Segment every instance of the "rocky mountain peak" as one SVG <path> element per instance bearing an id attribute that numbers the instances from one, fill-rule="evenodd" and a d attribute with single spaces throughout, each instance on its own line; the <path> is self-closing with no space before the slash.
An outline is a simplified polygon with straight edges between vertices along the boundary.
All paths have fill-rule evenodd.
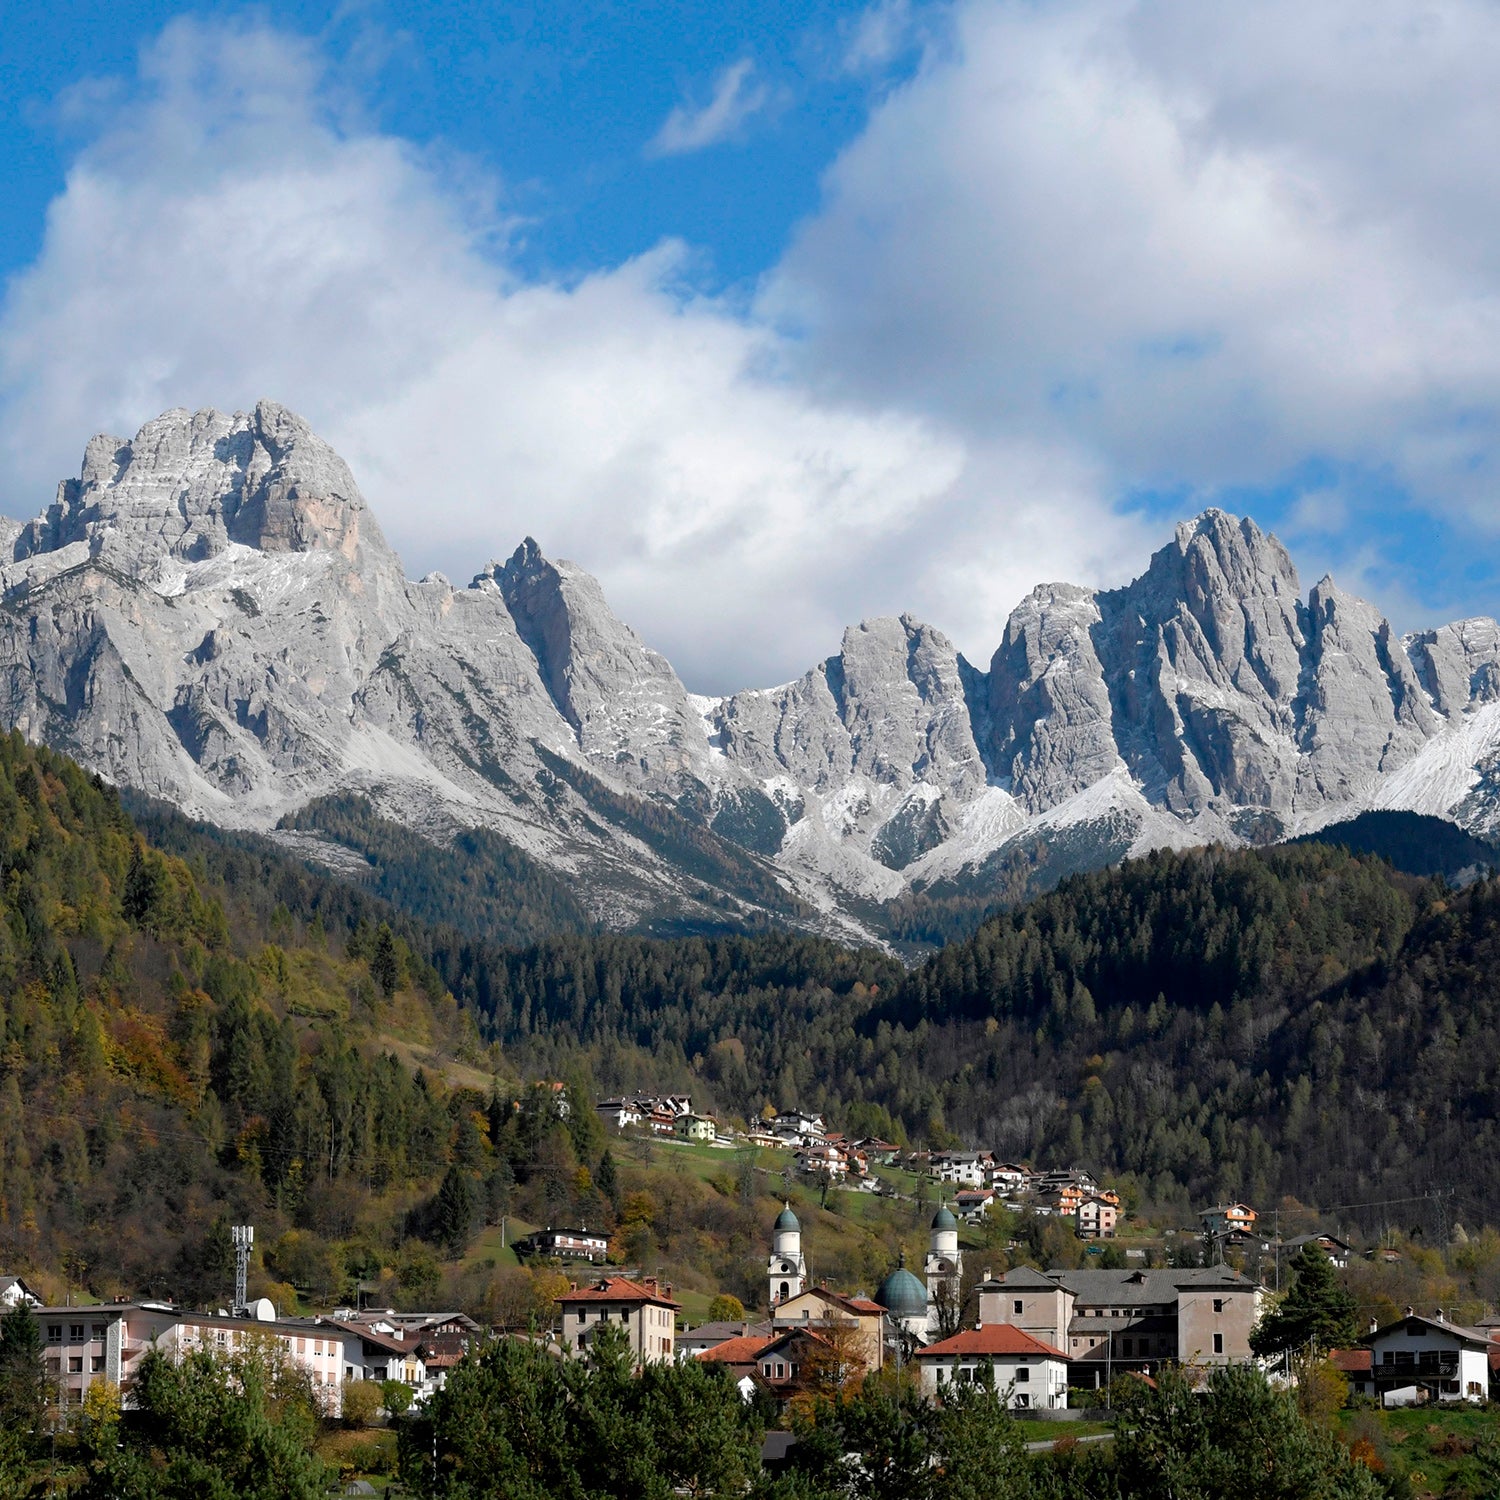
<path id="1" fill-rule="evenodd" d="M 264 826 L 326 791 L 359 789 L 409 827 L 444 838 L 459 826 L 493 829 L 589 890 L 603 920 L 624 925 L 658 909 L 699 909 L 713 872 L 773 860 L 775 877 L 711 895 L 713 923 L 750 891 L 777 906 L 777 887 L 806 893 L 835 930 L 856 931 L 869 901 L 1014 859 L 1059 871 L 1166 844 L 1275 838 L 1369 806 L 1417 806 L 1485 831 L 1500 824 L 1500 625 L 1473 619 L 1400 640 L 1379 611 L 1323 578 L 1304 597 L 1287 549 L 1253 523 L 1213 508 L 1180 525 L 1133 583 L 1111 590 L 1044 584 L 1016 605 L 986 671 L 963 660 L 943 632 L 908 614 L 864 620 L 796 681 L 722 698 L 692 698 L 668 662 L 612 611 L 597 580 L 573 563 L 548 558 L 532 536 L 458 590 L 439 577 L 408 583 L 341 459 L 290 410 L 264 401 L 248 413 L 166 411 L 128 439 L 97 435 L 45 514 L 25 526 L 0 520 L 0 724 L 62 748 L 111 779 L 166 797 L 210 819 Z M 742 846 L 721 861 L 713 837 Z"/>
<path id="2" fill-rule="evenodd" d="M 17 560 L 79 544 L 125 571 L 145 571 L 165 557 L 185 562 L 205 561 L 235 542 L 266 552 L 336 552 L 352 563 L 361 553 L 389 560 L 391 554 L 345 463 L 297 415 L 274 402 L 261 401 L 251 413 L 173 409 L 146 423 L 130 441 L 101 433 L 87 443 L 78 478 L 62 481 L 49 511 L 22 529 L 10 549 Z"/>

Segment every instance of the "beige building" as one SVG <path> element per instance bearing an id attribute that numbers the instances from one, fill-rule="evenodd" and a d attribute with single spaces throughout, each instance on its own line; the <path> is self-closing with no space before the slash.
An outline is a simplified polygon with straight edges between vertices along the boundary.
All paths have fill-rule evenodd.
<path id="1" fill-rule="evenodd" d="M 1127 1369 L 1149 1372 L 1165 1362 L 1207 1365 L 1249 1362 L 1249 1335 L 1258 1320 L 1265 1290 L 1228 1267 L 1174 1270 L 1054 1270 L 1045 1273 L 1022 1267 L 979 1285 L 980 1326 L 1008 1323 L 1067 1354 L 1072 1383 L 1097 1387 Z"/>
<path id="2" fill-rule="evenodd" d="M 562 1345 L 568 1352 L 581 1355 L 601 1327 L 611 1323 L 625 1330 L 638 1368 L 648 1363 L 674 1361 L 675 1357 L 675 1324 L 680 1305 L 670 1298 L 671 1286 L 659 1291 L 655 1277 L 643 1277 L 638 1281 L 610 1275 L 588 1286 L 575 1289 L 559 1299 L 563 1318 Z"/>
<path id="3" fill-rule="evenodd" d="M 840 1344 L 847 1338 L 852 1351 L 856 1353 L 867 1371 L 877 1371 L 883 1367 L 885 1307 L 867 1298 L 848 1297 L 823 1287 L 812 1287 L 776 1304 L 772 1311 L 773 1327 L 777 1334 L 799 1327 L 830 1335 Z"/>

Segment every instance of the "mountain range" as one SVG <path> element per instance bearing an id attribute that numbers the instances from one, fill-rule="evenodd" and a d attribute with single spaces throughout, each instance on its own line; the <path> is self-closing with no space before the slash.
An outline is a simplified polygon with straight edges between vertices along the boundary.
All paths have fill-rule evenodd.
<path id="1" fill-rule="evenodd" d="M 1500 827 L 1500 625 L 1476 618 L 1401 637 L 1377 609 L 1322 578 L 1305 594 L 1286 548 L 1251 522 L 1213 509 L 1182 525 L 1132 584 L 1105 592 L 1062 583 L 1039 586 L 1017 606 L 987 667 L 968 663 L 941 631 L 908 615 L 851 625 L 836 651 L 792 683 L 712 699 L 688 693 L 668 661 L 613 614 L 596 579 L 572 563 L 546 558 L 531 538 L 460 588 L 438 573 L 410 581 L 343 462 L 297 415 L 269 401 L 246 413 L 168 411 L 128 440 L 97 435 L 46 511 L 28 524 L 0 519 L 0 723 L 66 753 L 109 780 L 224 826 L 269 831 L 305 856 L 344 870 L 367 862 L 319 824 L 318 806 L 352 794 L 441 849 L 478 828 L 565 883 L 595 923 L 607 927 L 775 922 L 856 938 L 881 937 L 881 907 L 914 893 L 985 889 L 1017 865 L 1053 876 L 1154 848 L 1275 843 L 1381 808 L 1437 815 L 1486 840 Z"/>

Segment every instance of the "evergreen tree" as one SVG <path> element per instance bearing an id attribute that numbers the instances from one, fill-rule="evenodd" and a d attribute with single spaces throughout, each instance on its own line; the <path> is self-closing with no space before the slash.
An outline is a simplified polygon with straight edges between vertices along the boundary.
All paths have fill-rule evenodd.
<path id="1" fill-rule="evenodd" d="M 1330 1260 L 1314 1240 L 1306 1243 L 1290 1266 L 1296 1277 L 1281 1303 L 1267 1312 L 1250 1336 L 1251 1351 L 1264 1357 L 1301 1349 L 1314 1355 L 1353 1341 L 1356 1336 L 1355 1321 L 1356 1303 L 1351 1293 L 1340 1283 Z"/>
<path id="2" fill-rule="evenodd" d="M 448 1167 L 432 1207 L 432 1227 L 435 1237 L 456 1258 L 463 1254 L 473 1236 L 481 1208 L 478 1191 L 472 1175 L 456 1165 Z"/>
<path id="3" fill-rule="evenodd" d="M 598 1190 L 618 1214 L 621 1190 L 615 1161 L 610 1151 L 606 1148 L 600 1156 L 595 1181 Z"/>
<path id="4" fill-rule="evenodd" d="M 376 933 L 369 959 L 371 976 L 386 998 L 390 998 L 400 986 L 402 976 L 400 959 L 391 927 L 386 923 L 382 923 Z"/>
<path id="5" fill-rule="evenodd" d="M 270 1345 L 225 1359 L 206 1352 L 191 1352 L 178 1364 L 154 1349 L 146 1353 L 133 1386 L 137 1412 L 134 1421 L 120 1426 L 121 1444 L 108 1446 L 90 1461 L 86 1480 L 77 1492 L 85 1500 L 220 1500 L 322 1500 L 336 1476 L 310 1451 L 319 1427 L 317 1406 L 309 1378 Z"/>
<path id="6" fill-rule="evenodd" d="M 24 1303 L 19 1302 L 0 1319 L 0 1427 L 24 1439 L 40 1431 L 48 1401 L 48 1386 L 44 1367 L 41 1331 L 32 1312 Z"/>

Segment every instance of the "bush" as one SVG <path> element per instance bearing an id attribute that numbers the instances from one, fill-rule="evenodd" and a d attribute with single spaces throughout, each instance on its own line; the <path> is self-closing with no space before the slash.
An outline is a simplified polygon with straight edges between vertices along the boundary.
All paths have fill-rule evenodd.
<path id="1" fill-rule="evenodd" d="M 352 1429 L 364 1428 L 374 1425 L 385 1402 L 381 1384 L 373 1381 L 359 1380 L 347 1383 L 343 1388 L 342 1417 L 345 1426 Z"/>

